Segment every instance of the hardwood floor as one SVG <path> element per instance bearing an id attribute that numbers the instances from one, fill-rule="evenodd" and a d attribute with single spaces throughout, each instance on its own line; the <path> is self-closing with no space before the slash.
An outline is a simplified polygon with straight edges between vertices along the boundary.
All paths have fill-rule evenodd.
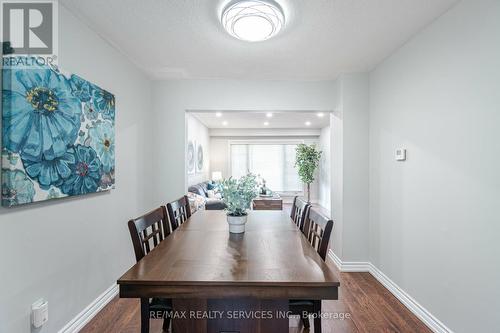
<path id="1" fill-rule="evenodd" d="M 364 332 L 368 333 L 381 332 L 399 332 L 403 333 L 420 332 L 432 332 L 374 278 L 368 273 L 339 273 L 331 261 L 330 266 L 340 277 L 339 301 L 323 301 L 323 313 L 343 315 L 345 319 L 322 319 L 323 332 L 329 333 Z M 122 299 L 116 298 L 111 302 L 83 328 L 82 333 L 103 333 L 107 332 L 134 333 L 140 332 L 140 310 L 139 301 L 134 299 Z M 314 332 L 312 328 L 308 330 L 298 328 L 298 321 L 294 319 L 291 323 L 290 333 L 299 333 Z M 151 333 L 162 333 L 162 320 L 151 320 Z"/>

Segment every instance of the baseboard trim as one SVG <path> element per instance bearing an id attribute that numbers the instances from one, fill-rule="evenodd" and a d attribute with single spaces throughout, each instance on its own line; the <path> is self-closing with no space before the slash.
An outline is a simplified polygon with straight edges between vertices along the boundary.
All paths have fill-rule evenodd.
<path id="1" fill-rule="evenodd" d="M 375 266 L 369 262 L 343 262 L 330 248 L 328 255 L 330 258 L 341 272 L 368 272 L 376 279 L 387 289 L 404 305 L 427 326 L 435 333 L 453 333 L 453 331 L 445 325 L 407 293 Z"/>
<path id="2" fill-rule="evenodd" d="M 82 311 L 61 329 L 58 333 L 77 333 L 98 313 L 115 297 L 118 295 L 119 288 L 117 284 L 113 284 L 93 301 Z"/>
<path id="3" fill-rule="evenodd" d="M 333 261 L 337 267 L 341 272 L 369 272 L 371 264 L 368 262 L 343 262 L 330 248 L 328 254 L 328 255 Z"/>

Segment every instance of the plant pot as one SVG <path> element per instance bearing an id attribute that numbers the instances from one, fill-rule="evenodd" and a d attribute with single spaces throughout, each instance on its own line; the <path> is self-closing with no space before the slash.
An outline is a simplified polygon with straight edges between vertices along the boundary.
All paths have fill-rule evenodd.
<path id="1" fill-rule="evenodd" d="M 238 234 L 240 233 L 244 233 L 245 229 L 245 225 L 247 221 L 247 215 L 241 216 L 235 216 L 227 215 L 227 220 L 229 227 L 229 232 L 232 233 Z"/>

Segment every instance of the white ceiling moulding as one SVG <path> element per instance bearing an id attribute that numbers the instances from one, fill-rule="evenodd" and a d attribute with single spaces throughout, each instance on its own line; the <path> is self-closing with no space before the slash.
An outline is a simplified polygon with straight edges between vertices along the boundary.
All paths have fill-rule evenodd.
<path id="1" fill-rule="evenodd" d="M 266 128 L 262 129 L 209 129 L 209 137 L 319 137 L 321 133 L 321 129 L 269 129 Z"/>
<path id="2" fill-rule="evenodd" d="M 330 125 L 330 117 L 324 115 L 329 115 L 329 111 L 319 111 L 315 110 L 307 111 L 271 111 L 267 110 L 250 110 L 246 111 L 236 110 L 191 110 L 186 112 L 197 119 L 209 129 L 217 129 L 221 128 L 232 129 L 302 129 L 306 128 L 315 129 L 319 129 L 324 128 Z M 308 122 L 309 126 L 304 125 Z M 324 116 L 317 116 L 320 114 Z"/>
<path id="3" fill-rule="evenodd" d="M 284 109 L 264 108 L 260 109 L 252 108 L 242 108 L 240 109 L 186 109 L 185 112 L 190 113 L 214 113 L 218 112 L 225 113 L 238 113 L 249 112 L 266 114 L 269 113 L 275 114 L 276 113 L 323 113 L 325 114 L 332 113 L 336 110 L 326 109 L 299 109 L 301 108 L 293 109 Z"/>

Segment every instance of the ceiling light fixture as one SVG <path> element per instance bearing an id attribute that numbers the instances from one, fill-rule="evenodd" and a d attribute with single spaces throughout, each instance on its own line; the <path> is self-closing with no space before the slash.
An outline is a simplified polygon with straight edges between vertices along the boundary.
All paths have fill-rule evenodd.
<path id="1" fill-rule="evenodd" d="M 321 118 L 324 116 L 324 115 L 325 114 L 321 112 L 316 115 Z"/>
<path id="2" fill-rule="evenodd" d="M 216 114 L 216 118 L 217 116 L 218 118 L 222 117 L 222 113 L 220 112 L 216 112 L 215 116 Z"/>
<path id="3" fill-rule="evenodd" d="M 269 122 L 264 122 L 264 126 L 268 126 L 269 124 Z"/>
<path id="4" fill-rule="evenodd" d="M 221 21 L 223 26 L 229 34 L 241 40 L 253 42 L 266 40 L 274 36 L 279 33 L 283 26 L 285 21 L 283 10 L 279 4 L 273 0 L 236 0 L 231 2 L 222 10 Z"/>
<path id="5" fill-rule="evenodd" d="M 228 124 L 228 122 L 227 121 L 223 121 L 222 124 L 223 126 L 227 126 Z"/>
<path id="6" fill-rule="evenodd" d="M 270 113 L 266 113 L 266 117 L 269 118 L 273 117 L 273 114 L 269 112 Z"/>
<path id="7" fill-rule="evenodd" d="M 306 126 L 310 126 L 311 124 L 311 122 L 310 121 L 306 121 L 305 124 Z"/>

